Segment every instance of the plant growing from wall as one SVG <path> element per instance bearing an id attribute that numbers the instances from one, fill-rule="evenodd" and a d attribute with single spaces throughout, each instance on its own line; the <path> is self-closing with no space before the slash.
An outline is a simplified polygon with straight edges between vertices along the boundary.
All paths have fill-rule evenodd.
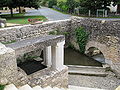
<path id="1" fill-rule="evenodd" d="M 5 86 L 6 85 L 0 85 L 0 90 L 4 90 Z"/>
<path id="2" fill-rule="evenodd" d="M 79 45 L 80 52 L 83 53 L 85 52 L 85 47 L 88 39 L 88 35 L 90 35 L 84 30 L 86 29 L 82 27 L 78 27 L 77 29 L 76 27 L 75 33 L 78 45 Z"/>

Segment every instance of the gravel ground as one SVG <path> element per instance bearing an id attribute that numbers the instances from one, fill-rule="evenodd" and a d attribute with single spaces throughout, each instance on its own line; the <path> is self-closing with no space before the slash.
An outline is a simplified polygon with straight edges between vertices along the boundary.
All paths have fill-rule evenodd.
<path id="1" fill-rule="evenodd" d="M 116 78 L 114 73 L 110 72 L 108 73 L 110 74 L 105 77 L 95 76 L 78 75 L 70 75 L 69 73 L 69 85 L 72 85 L 84 87 L 97 88 L 111 90 L 116 90 L 114 89 L 120 85 L 120 79 L 118 79 Z"/>

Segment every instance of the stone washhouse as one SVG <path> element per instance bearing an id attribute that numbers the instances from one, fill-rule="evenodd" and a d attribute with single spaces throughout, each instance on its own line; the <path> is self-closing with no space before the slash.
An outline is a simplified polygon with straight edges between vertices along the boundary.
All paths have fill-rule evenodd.
<path id="1" fill-rule="evenodd" d="M 0 54 L 1 60 L 0 77 L 8 83 L 12 82 L 13 83 L 17 86 L 21 86 L 27 84 L 32 85 L 30 86 L 40 85 L 41 87 L 50 86 L 67 87 L 68 84 L 67 77 L 68 79 L 67 67 L 63 65 L 64 59 L 64 48 L 65 40 L 64 36 L 41 36 L 43 37 L 31 38 L 33 39 L 28 39 L 21 41 L 10 44 L 7 44 L 6 46 L 2 44 L 0 44 Z M 16 62 L 18 57 L 32 51 L 38 50 L 39 49 L 43 49 L 44 59 L 44 60 L 43 64 L 47 66 L 48 67 L 44 69 L 36 72 L 32 74 L 28 75 L 21 69 L 17 67 L 17 62 Z"/>
<path id="2" fill-rule="evenodd" d="M 64 44 L 72 43 L 71 44 L 77 49 L 79 49 L 76 40 L 74 32 L 75 32 L 75 28 L 80 27 L 84 27 L 89 34 L 89 38 L 86 47 L 86 52 L 89 48 L 93 47 L 98 48 L 103 54 L 105 58 L 105 63 L 109 65 L 111 69 L 115 73 L 117 77 L 120 77 L 120 27 L 120 22 L 119 20 L 115 21 L 109 21 L 92 19 L 88 18 L 72 17 L 71 19 L 55 21 L 44 22 L 43 24 L 26 25 L 20 26 L 1 28 L 0 31 L 0 80 L 0 84 L 12 83 L 17 86 L 22 86 L 26 84 L 28 84 L 33 87 L 37 85 L 44 87 L 50 86 L 53 87 L 60 87 L 67 88 L 68 86 L 68 68 L 63 64 L 64 62 Z M 40 55 L 43 50 L 43 62 L 42 62 L 47 68 L 40 70 L 29 75 L 23 70 L 17 66 L 17 60 L 22 57 L 27 53 L 32 53 L 31 55 L 35 53 L 37 51 L 41 52 L 39 53 Z M 57 35 L 49 35 L 49 31 L 50 32 L 55 30 L 59 30 L 61 32 L 69 32 L 69 34 L 65 37 L 61 35 L 55 36 Z M 7 43 L 10 42 L 14 42 L 10 44 Z"/>

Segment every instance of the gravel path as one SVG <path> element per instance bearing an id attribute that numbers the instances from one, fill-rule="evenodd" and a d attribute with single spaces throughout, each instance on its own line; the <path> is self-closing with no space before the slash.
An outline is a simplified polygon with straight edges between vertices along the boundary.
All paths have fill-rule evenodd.
<path id="1" fill-rule="evenodd" d="M 97 88 L 111 90 L 116 90 L 114 89 L 120 85 L 120 79 L 117 79 L 112 72 L 109 72 L 109 75 L 105 77 L 92 76 L 78 75 L 69 75 L 69 85 L 72 85 L 84 87 Z"/>
<path id="2" fill-rule="evenodd" d="M 64 14 L 51 9 L 46 7 L 43 7 L 37 10 L 35 9 L 29 10 L 28 9 L 26 15 L 25 13 L 26 16 L 31 15 L 41 15 L 45 16 L 48 20 L 52 21 L 59 20 L 69 19 L 71 16 L 71 15 Z"/>

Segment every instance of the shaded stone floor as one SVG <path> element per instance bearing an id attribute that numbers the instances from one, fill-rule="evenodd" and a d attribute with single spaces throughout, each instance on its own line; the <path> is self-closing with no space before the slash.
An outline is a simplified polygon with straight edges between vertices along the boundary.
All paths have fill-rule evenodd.
<path id="1" fill-rule="evenodd" d="M 98 88 L 110 90 L 116 90 L 114 89 L 120 85 L 120 79 L 118 79 L 116 78 L 114 73 L 110 72 L 109 71 L 109 75 L 105 77 L 93 76 L 78 75 L 70 75 L 69 73 L 69 85 L 73 85 L 78 86 L 85 87 Z"/>

